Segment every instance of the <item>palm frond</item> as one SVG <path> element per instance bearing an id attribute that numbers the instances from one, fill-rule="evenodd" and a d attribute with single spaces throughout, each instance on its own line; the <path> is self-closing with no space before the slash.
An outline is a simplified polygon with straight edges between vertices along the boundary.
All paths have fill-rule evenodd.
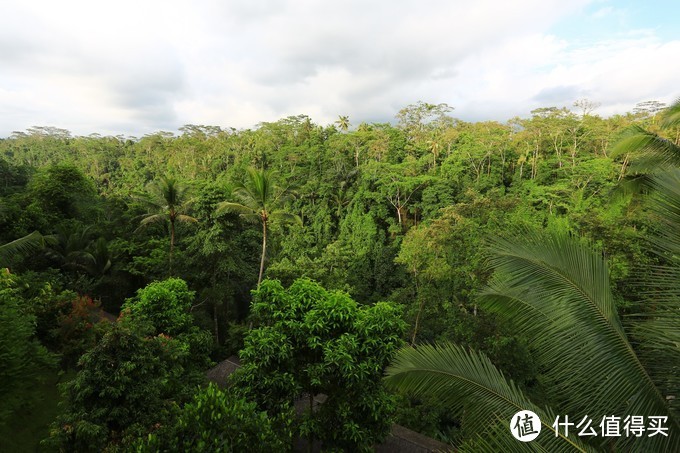
<path id="1" fill-rule="evenodd" d="M 540 234 L 523 230 L 523 240 L 495 239 L 491 247 L 493 255 L 490 261 L 497 272 L 488 287 L 480 296 L 480 302 L 489 309 L 511 319 L 518 331 L 534 341 L 532 347 L 538 363 L 547 370 L 545 376 L 554 401 L 563 401 L 556 409 L 569 414 L 588 414 L 598 417 L 608 414 L 649 416 L 669 414 L 665 399 L 629 342 L 618 316 L 610 286 L 607 265 L 602 255 L 577 239 L 561 234 Z M 654 437 L 647 440 L 656 446 L 663 445 L 667 440 Z M 678 420 L 670 417 L 669 422 L 674 432 L 679 432 Z"/>
<path id="2" fill-rule="evenodd" d="M 140 228 L 149 226 L 150 224 L 157 223 L 165 223 L 168 219 L 167 215 L 163 214 L 147 214 L 140 222 Z"/>
<path id="3" fill-rule="evenodd" d="M 633 173 L 644 173 L 654 171 L 660 168 L 680 165 L 680 147 L 672 141 L 654 133 L 646 130 L 638 125 L 633 125 L 623 132 L 618 142 L 613 146 L 611 155 L 615 157 L 627 153 L 633 153 L 635 156 L 630 168 Z"/>
<path id="4" fill-rule="evenodd" d="M 680 98 L 678 98 L 672 105 L 665 110 L 662 116 L 661 127 L 666 128 L 674 127 L 680 125 Z"/>
<path id="5" fill-rule="evenodd" d="M 641 359 L 647 371 L 666 400 L 671 417 L 676 420 L 680 419 L 680 324 L 678 320 L 680 316 L 677 311 L 673 312 L 669 310 L 661 310 L 656 312 L 648 314 L 641 322 L 637 323 L 632 332 L 633 339 L 638 343 Z"/>
<path id="6" fill-rule="evenodd" d="M 302 225 L 302 220 L 300 216 L 286 212 L 280 211 L 278 210 L 270 213 L 270 220 L 277 221 L 282 223 L 291 224 L 296 223 L 294 224 Z"/>
<path id="7" fill-rule="evenodd" d="M 191 216 L 183 214 L 179 214 L 176 218 L 177 221 L 185 223 L 195 223 L 199 220 Z"/>
<path id="8" fill-rule="evenodd" d="M 134 193 L 131 197 L 133 200 L 143 206 L 146 210 L 151 212 L 164 210 L 167 206 L 167 204 L 163 198 L 158 196 L 154 193 Z"/>
<path id="9" fill-rule="evenodd" d="M 571 431 L 568 440 L 575 441 L 573 446 L 567 443 L 550 442 L 549 446 L 544 445 L 549 442 L 539 442 L 535 440 L 530 442 L 524 443 L 520 442 L 511 436 L 507 435 L 508 427 L 508 420 L 499 420 L 492 424 L 482 432 L 474 435 L 464 441 L 456 450 L 459 453 L 498 452 L 534 452 L 539 453 L 566 452 L 592 452 L 597 451 L 592 447 L 582 443 Z M 543 433 L 538 437 L 550 436 L 554 436 L 554 431 Z"/>
<path id="10" fill-rule="evenodd" d="M 275 177 L 273 173 L 266 170 L 259 170 L 251 167 L 247 169 L 248 177 L 245 187 L 249 193 L 250 196 L 261 206 L 268 208 L 269 203 L 273 200 L 274 184 Z"/>
<path id="11" fill-rule="evenodd" d="M 45 237 L 37 231 L 35 231 L 25 236 L 17 239 L 1 246 L 0 247 L 0 261 L 5 261 L 13 257 L 27 254 L 35 252 L 45 247 L 46 242 Z"/>
<path id="12" fill-rule="evenodd" d="M 649 239 L 652 248 L 667 264 L 648 267 L 642 271 L 638 271 L 639 277 L 637 282 L 643 289 L 642 294 L 645 299 L 642 306 L 642 313 L 637 315 L 632 334 L 646 368 L 667 402 L 674 419 L 680 421 L 680 181 L 680 169 L 676 169 L 654 175 L 651 179 L 652 193 L 648 200 L 651 211 L 655 216 L 655 228 Z"/>
<path id="13" fill-rule="evenodd" d="M 509 427 L 512 416 L 520 410 L 530 410 L 536 413 L 541 420 L 541 433 L 534 443 L 551 452 L 589 451 L 589 448 L 577 439 L 565 436 L 560 432 L 556 433 L 552 426 L 556 416 L 552 411 L 535 406 L 511 380 L 507 380 L 483 353 L 467 350 L 454 344 L 441 344 L 439 345 L 420 345 L 416 348 L 408 347 L 401 349 L 392 364 L 387 370 L 386 384 L 390 387 L 418 396 L 428 395 L 441 401 L 456 410 L 464 409 L 463 429 L 472 434 L 473 439 L 478 439 L 491 428 L 497 437 L 494 442 L 500 445 L 515 445 L 515 451 L 521 443 L 512 437 Z M 505 429 L 493 428 L 503 424 Z"/>
<path id="14" fill-rule="evenodd" d="M 219 215 L 223 214 L 227 212 L 231 212 L 237 214 L 246 221 L 254 223 L 260 221 L 260 216 L 258 210 L 248 206 L 238 203 L 225 201 L 217 204 L 215 213 Z"/>
<path id="15" fill-rule="evenodd" d="M 655 175 L 650 180 L 650 187 L 654 190 L 649 201 L 650 206 L 657 219 L 655 233 L 651 239 L 656 251 L 660 254 L 670 259 L 676 258 L 680 258 L 680 168 L 678 168 Z M 680 292 L 677 297 L 680 298 Z"/>

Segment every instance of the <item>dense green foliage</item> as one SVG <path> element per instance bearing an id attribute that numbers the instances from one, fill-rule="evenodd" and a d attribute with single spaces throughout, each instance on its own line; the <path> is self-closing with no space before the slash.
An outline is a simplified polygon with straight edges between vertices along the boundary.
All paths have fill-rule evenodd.
<path id="1" fill-rule="evenodd" d="M 548 451 L 587 451 L 601 446 L 610 450 L 641 451 L 675 451 L 680 449 L 680 414 L 674 397 L 678 389 L 680 310 L 680 264 L 677 258 L 680 251 L 680 171 L 677 166 L 680 148 L 674 143 L 633 125 L 616 147 L 633 153 L 633 163 L 641 157 L 650 173 L 644 174 L 646 186 L 655 192 L 647 201 L 651 213 L 659 223 L 651 233 L 649 243 L 663 261 L 651 269 L 637 268 L 646 290 L 634 316 L 624 324 L 618 312 L 606 259 L 590 245 L 559 231 L 541 234 L 526 229 L 517 231 L 514 236 L 492 240 L 490 263 L 495 275 L 477 298 L 485 307 L 510 320 L 517 332 L 532 339 L 530 351 L 541 368 L 547 406 L 538 405 L 510 380 L 482 353 L 450 344 L 402 349 L 388 372 L 388 381 L 393 387 L 438 399 L 464 413 L 464 428 L 468 431 L 465 451 L 512 449 L 515 444 L 505 425 L 515 412 L 528 409 L 535 411 L 549 434 L 534 441 Z M 557 414 L 568 414 L 577 419 L 603 420 L 608 417 L 626 425 L 633 413 L 643 420 L 661 419 L 664 433 L 653 431 L 651 422 L 642 428 L 648 435 L 615 435 L 602 439 L 569 439 L 565 430 L 561 432 Z M 664 114 L 662 124 L 673 124 L 680 101 Z"/>
<path id="2" fill-rule="evenodd" d="M 43 368 L 54 364 L 54 360 L 43 346 L 37 340 L 35 330 L 35 318 L 23 308 L 12 276 L 5 272 L 0 272 L 0 361 L 1 365 L 0 371 L 0 424 L 4 424 L 14 411 L 31 402 L 30 391 L 35 386 Z"/>
<path id="3" fill-rule="evenodd" d="M 488 240 L 510 231 L 543 230 L 545 234 L 581 237 L 607 258 L 608 307 L 618 318 L 635 355 L 663 395 L 677 395 L 678 339 L 668 334 L 677 318 L 676 293 L 677 232 L 669 227 L 679 199 L 668 195 L 679 184 L 670 169 L 677 165 L 678 103 L 663 111 L 637 109 L 635 114 L 606 118 L 555 107 L 537 109 L 528 117 L 499 122 L 466 123 L 451 116 L 452 107 L 420 102 L 398 111 L 395 123 L 352 125 L 348 116 L 322 127 L 303 114 L 243 130 L 197 125 L 184 125 L 179 135 L 163 132 L 136 137 L 73 136 L 57 128 L 37 127 L 0 140 L 0 265 L 11 270 L 12 286 L 0 314 L 13 333 L 5 333 L 16 373 L 27 381 L 10 391 L 18 401 L 28 401 L 33 374 L 18 351 L 43 351 L 37 342 L 61 357 L 62 368 L 77 371 L 53 439 L 63 446 L 86 445 L 96 436 L 95 449 L 147 438 L 155 425 L 180 427 L 177 414 L 192 400 L 211 357 L 219 360 L 244 348 L 244 364 L 259 346 L 263 357 L 277 357 L 289 370 L 289 382 L 279 382 L 281 394 L 267 403 L 254 397 L 224 397 L 254 417 L 302 392 L 333 394 L 348 385 L 329 379 L 334 388 L 313 387 L 312 370 L 325 378 L 349 377 L 340 365 L 348 353 L 365 374 L 348 388 L 370 395 L 389 355 L 388 351 L 366 371 L 347 334 L 362 337 L 356 324 L 317 333 L 300 312 L 286 329 L 278 330 L 265 310 L 266 290 L 288 295 L 287 286 L 312 288 L 313 283 L 293 283 L 302 277 L 313 279 L 338 306 L 327 307 L 329 316 L 344 306 L 353 316 L 372 312 L 388 328 L 391 322 L 377 313 L 399 305 L 406 328 L 399 339 L 415 346 L 436 342 L 451 343 L 483 355 L 531 401 L 541 407 L 561 408 L 565 400 L 536 350 L 531 331 L 518 328 L 514 320 L 477 297 L 493 282 Z M 398 422 L 457 445 L 469 439 L 463 412 L 450 411 L 438 400 L 400 395 Z M 337 446 L 366 445 L 371 436 L 357 427 L 337 431 L 318 418 L 341 409 L 330 398 L 315 415 L 296 424 L 298 431 Z M 368 412 L 354 406 L 341 417 L 366 421 Z M 130 400 L 94 398 L 102 388 L 112 394 L 130 393 Z M 144 405 L 146 397 L 158 415 L 132 411 L 129 405 Z M 102 382 L 110 365 L 120 371 L 120 380 Z M 619 190 L 631 178 L 643 183 L 634 190 Z M 120 320 L 111 329 L 100 307 Z M 326 344 L 330 358 L 311 352 Z M 265 381 L 251 377 L 251 393 Z M 109 417 L 115 410 L 125 414 L 121 422 Z M 376 408 L 390 413 L 392 402 Z M 386 395 L 374 394 L 375 400 L 388 401 Z M 280 280 L 277 291 L 267 279 Z M 322 318 L 320 328 L 335 320 Z M 206 432 L 216 428 L 206 419 Z"/>
<path id="4" fill-rule="evenodd" d="M 210 336 L 193 326 L 189 309 L 194 295 L 183 280 L 171 279 L 162 282 L 156 282 L 139 291 L 137 297 L 129 300 L 124 305 L 123 318 L 112 327 L 94 347 L 82 356 L 78 364 L 79 370 L 74 380 L 66 384 L 67 409 L 54 425 L 48 444 L 69 451 L 99 451 L 105 448 L 112 449 L 130 442 L 148 432 L 154 425 L 169 422 L 175 402 L 187 401 L 197 386 L 205 380 L 204 371 L 210 364 L 208 358 Z"/>
<path id="5" fill-rule="evenodd" d="M 286 422 L 282 420 L 271 421 L 266 412 L 258 410 L 256 404 L 237 397 L 232 393 L 220 390 L 216 385 L 212 384 L 197 392 L 192 401 L 183 406 L 173 423 L 149 435 L 148 439 L 138 442 L 137 451 L 144 452 L 165 452 L 188 451 L 199 453 L 238 452 L 246 451 L 259 452 L 273 452 L 284 451 L 289 447 L 291 431 Z M 276 431 L 284 431 L 283 435 Z"/>
<path id="6" fill-rule="evenodd" d="M 135 323 L 146 323 L 153 329 L 153 334 L 165 334 L 174 336 L 189 329 L 193 319 L 189 312 L 194 298 L 194 292 L 190 291 L 182 279 L 172 278 L 164 281 L 151 283 L 146 287 L 138 291 L 137 296 L 126 301 L 122 307 L 123 317 L 127 320 L 128 316 Z"/>
<path id="7" fill-rule="evenodd" d="M 361 307 L 343 292 L 329 292 L 310 280 L 298 279 L 286 290 L 276 281 L 265 280 L 255 293 L 252 308 L 252 318 L 257 327 L 250 331 L 241 352 L 242 365 L 235 375 L 236 384 L 246 396 L 256 401 L 261 408 L 277 415 L 284 413 L 300 398 L 307 402 L 307 407 L 298 427 L 299 434 L 310 441 L 319 439 L 325 448 L 340 448 L 346 451 L 366 450 L 386 436 L 391 426 L 391 416 L 394 409 L 394 400 L 383 388 L 382 373 L 400 345 L 404 327 L 397 308 L 383 301 L 372 306 Z M 323 395 L 324 400 L 320 407 L 315 407 L 314 398 Z"/>
<path id="8" fill-rule="evenodd" d="M 126 436 L 140 436 L 153 425 L 168 418 L 171 393 L 167 381 L 176 371 L 173 364 L 178 353 L 172 342 L 162 337 L 145 338 L 123 327 L 115 327 L 91 350 L 80 359 L 80 370 L 74 380 L 67 384 L 68 405 L 66 411 L 57 421 L 51 433 L 50 443 L 66 451 L 100 451 L 111 444 L 119 444 Z"/>

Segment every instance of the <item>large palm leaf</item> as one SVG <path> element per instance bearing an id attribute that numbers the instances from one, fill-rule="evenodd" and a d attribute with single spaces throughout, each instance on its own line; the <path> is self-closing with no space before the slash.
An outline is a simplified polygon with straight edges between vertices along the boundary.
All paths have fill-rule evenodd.
<path id="1" fill-rule="evenodd" d="M 655 175 L 650 181 L 650 186 L 653 190 L 649 202 L 650 209 L 655 218 L 656 230 L 650 238 L 655 251 L 667 259 L 680 265 L 680 167 Z M 680 292 L 675 292 L 676 301 L 680 296 Z"/>
<path id="2" fill-rule="evenodd" d="M 577 239 L 559 234 L 550 235 L 526 232 L 524 241 L 496 240 L 492 247 L 495 256 L 491 261 L 497 272 L 488 289 L 481 294 L 481 302 L 487 307 L 512 319 L 519 332 L 532 339 L 536 358 L 546 371 L 545 376 L 553 401 L 558 402 L 556 408 L 563 413 L 581 415 L 587 414 L 598 419 L 605 415 L 669 416 L 669 424 L 673 432 L 680 433 L 680 423 L 669 410 L 666 398 L 629 341 L 618 316 L 610 286 L 606 262 L 602 255 Z M 633 442 L 627 448 L 667 448 L 669 439 L 659 436 Z M 677 433 L 669 442 L 680 448 L 680 439 Z M 627 444 L 629 439 L 621 438 L 619 443 Z"/>
<path id="3" fill-rule="evenodd" d="M 576 419 L 587 415 L 597 424 L 604 415 L 616 415 L 623 419 L 626 415 L 667 416 L 670 437 L 610 438 L 616 447 L 632 451 L 679 451 L 680 443 L 677 415 L 669 408 L 663 386 L 659 385 L 661 373 L 649 371 L 632 346 L 618 316 L 610 286 L 606 263 L 602 255 L 578 239 L 559 234 L 540 234 L 523 230 L 521 239 L 497 239 L 492 242 L 492 257 L 489 261 L 496 271 L 489 286 L 478 298 L 486 308 L 510 319 L 518 333 L 532 340 L 532 351 L 537 362 L 545 372 L 543 378 L 549 391 L 548 397 L 554 412 Z M 471 354 L 465 356 L 451 347 L 430 349 L 422 346 L 415 350 L 407 349 L 400 352 L 388 379 L 400 387 L 422 393 L 429 392 L 451 403 L 464 405 L 466 417 L 473 417 L 466 425 L 483 428 L 491 423 L 483 415 L 504 419 L 521 408 L 533 410 L 538 414 L 553 414 L 549 409 L 541 411 L 511 385 L 507 385 L 490 363 L 485 363 Z M 656 336 L 663 341 L 656 341 L 642 329 L 639 333 L 641 342 L 662 351 L 673 334 Z M 423 360 L 418 360 L 413 356 L 422 350 Z M 499 434 L 504 432 L 501 426 L 493 429 Z M 559 447 L 550 445 L 546 449 L 553 451 Z M 409 378 L 395 378 L 401 374 Z"/>
<path id="4" fill-rule="evenodd" d="M 35 252 L 44 248 L 49 239 L 37 231 L 34 232 L 3 245 L 0 246 L 0 262 L 5 262 L 13 257 L 27 254 Z"/>
<path id="5" fill-rule="evenodd" d="M 654 189 L 649 201 L 650 212 L 654 217 L 656 227 L 650 238 L 650 246 L 657 253 L 664 264 L 649 267 L 639 278 L 645 298 L 639 314 L 635 316 L 636 323 L 633 332 L 634 339 L 641 352 L 640 356 L 650 374 L 667 399 L 670 410 L 676 420 L 680 419 L 680 338 L 680 169 L 675 169 L 653 176 L 650 186 Z"/>
<path id="6" fill-rule="evenodd" d="M 635 160 L 631 167 L 634 173 L 641 173 L 650 172 L 660 168 L 680 165 L 680 146 L 671 140 L 655 133 L 646 130 L 638 125 L 633 125 L 623 132 L 620 139 L 612 149 L 613 156 L 629 153 L 636 153 Z"/>
<path id="7" fill-rule="evenodd" d="M 453 344 L 435 345 L 421 345 L 416 348 L 410 347 L 403 348 L 387 371 L 386 381 L 388 385 L 418 396 L 429 395 L 451 406 L 453 410 L 464 411 L 463 429 L 472 435 L 466 447 L 476 452 L 490 441 L 497 446 L 510 444 L 516 448 L 504 451 L 513 451 L 521 444 L 511 436 L 509 427 L 513 414 L 522 410 L 531 410 L 541 418 L 542 434 L 533 442 L 545 451 L 557 452 L 590 451 L 588 447 L 576 438 L 567 437 L 551 428 L 556 416 L 551 411 L 535 406 L 511 380 L 507 380 L 483 353 L 468 350 Z"/>
<path id="8" fill-rule="evenodd" d="M 666 109 L 663 115 L 661 122 L 661 127 L 668 128 L 680 126 L 680 98 L 678 98 L 670 107 Z"/>
<path id="9" fill-rule="evenodd" d="M 226 201 L 218 204 L 216 210 L 216 214 L 220 215 L 226 212 L 231 212 L 237 214 L 246 221 L 252 223 L 257 223 L 261 221 L 261 217 L 260 212 L 258 209 L 248 206 L 242 204 L 237 202 L 230 202 Z"/>
<path id="10" fill-rule="evenodd" d="M 73 270 L 85 270 L 94 263 L 94 258 L 89 249 L 92 242 L 92 236 L 91 227 L 84 227 L 78 224 L 62 224 L 56 227 L 54 234 L 50 235 L 51 241 L 50 247 L 46 251 L 47 256 L 59 264 L 62 268 Z"/>
<path id="11" fill-rule="evenodd" d="M 634 125 L 625 130 L 618 141 L 613 145 L 612 152 L 613 156 L 621 155 L 629 153 L 633 155 L 631 170 L 633 174 L 644 174 L 653 173 L 657 170 L 680 166 L 680 143 L 678 143 L 678 137 L 672 138 L 665 134 L 680 124 L 680 98 L 662 112 L 659 125 L 661 129 L 657 132 L 649 131 L 638 125 Z"/>

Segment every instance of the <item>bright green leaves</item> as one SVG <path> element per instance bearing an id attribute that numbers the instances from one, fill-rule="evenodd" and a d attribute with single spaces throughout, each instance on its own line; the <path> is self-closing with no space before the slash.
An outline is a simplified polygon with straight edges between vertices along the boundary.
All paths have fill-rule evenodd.
<path id="1" fill-rule="evenodd" d="M 186 401 L 205 380 L 205 370 L 211 365 L 208 357 L 213 341 L 209 333 L 194 326 L 190 310 L 194 294 L 181 279 L 169 279 L 161 282 L 155 282 L 138 291 L 137 297 L 125 301 L 123 315 L 91 350 L 83 355 L 79 363 L 79 371 L 75 379 L 67 385 L 68 400 L 64 413 L 54 425 L 49 443 L 53 446 L 70 451 L 99 451 L 146 434 L 153 425 L 167 422 L 176 403 Z"/>
<path id="2" fill-rule="evenodd" d="M 360 306 L 345 293 L 328 291 L 310 280 L 298 279 L 287 290 L 277 281 L 265 280 L 254 294 L 252 310 L 254 323 L 259 326 L 250 332 L 241 353 L 242 367 L 237 373 L 236 380 L 239 386 L 264 409 L 276 414 L 299 398 L 323 394 L 328 397 L 318 410 L 307 412 L 298 424 L 299 435 L 321 440 L 327 448 L 344 448 L 354 451 L 367 448 L 387 433 L 394 404 L 391 397 L 383 390 L 381 380 L 383 371 L 402 342 L 401 337 L 405 327 L 399 308 L 384 301 L 373 306 Z"/>
<path id="3" fill-rule="evenodd" d="M 258 410 L 256 404 L 237 397 L 229 391 L 221 391 L 214 383 L 196 393 L 192 401 L 188 403 L 180 410 L 175 422 L 164 427 L 136 445 L 138 452 L 177 451 L 188 451 L 204 453 L 249 451 L 254 452 L 270 452 L 285 451 L 291 437 L 290 418 L 282 417 L 270 419 L 266 412 Z"/>
<path id="4" fill-rule="evenodd" d="M 188 289 L 186 282 L 176 277 L 159 282 L 155 282 L 138 291 L 137 296 L 127 300 L 121 310 L 127 313 L 136 321 L 147 322 L 151 324 L 155 332 L 171 335 L 186 331 L 192 323 L 192 317 L 189 312 L 194 296 L 194 292 Z"/>
<path id="5" fill-rule="evenodd" d="M 171 405 L 169 396 L 176 390 L 169 385 L 172 376 L 181 373 L 181 365 L 174 360 L 176 356 L 175 343 L 162 337 L 145 338 L 119 325 L 114 325 L 113 329 L 105 335 L 99 343 L 81 358 L 79 372 L 75 379 L 66 385 L 68 400 L 65 412 L 52 426 L 51 437 L 47 442 L 50 446 L 68 451 L 102 451 L 108 443 L 118 444 L 124 435 L 141 436 L 152 424 L 166 421 Z"/>

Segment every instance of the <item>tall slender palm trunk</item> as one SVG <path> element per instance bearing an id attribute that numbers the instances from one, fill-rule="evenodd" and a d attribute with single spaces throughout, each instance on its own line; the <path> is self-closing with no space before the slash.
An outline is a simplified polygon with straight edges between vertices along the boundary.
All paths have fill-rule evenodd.
<path id="1" fill-rule="evenodd" d="M 174 221 L 170 221 L 170 239 L 169 262 L 169 276 L 172 276 L 173 272 L 173 254 L 174 250 L 175 234 L 175 225 Z"/>
<path id="2" fill-rule="evenodd" d="M 267 229 L 267 224 L 266 220 L 262 220 L 263 230 L 263 234 L 262 251 L 260 267 L 259 275 L 258 280 L 258 287 L 259 287 L 262 280 L 266 251 Z"/>

